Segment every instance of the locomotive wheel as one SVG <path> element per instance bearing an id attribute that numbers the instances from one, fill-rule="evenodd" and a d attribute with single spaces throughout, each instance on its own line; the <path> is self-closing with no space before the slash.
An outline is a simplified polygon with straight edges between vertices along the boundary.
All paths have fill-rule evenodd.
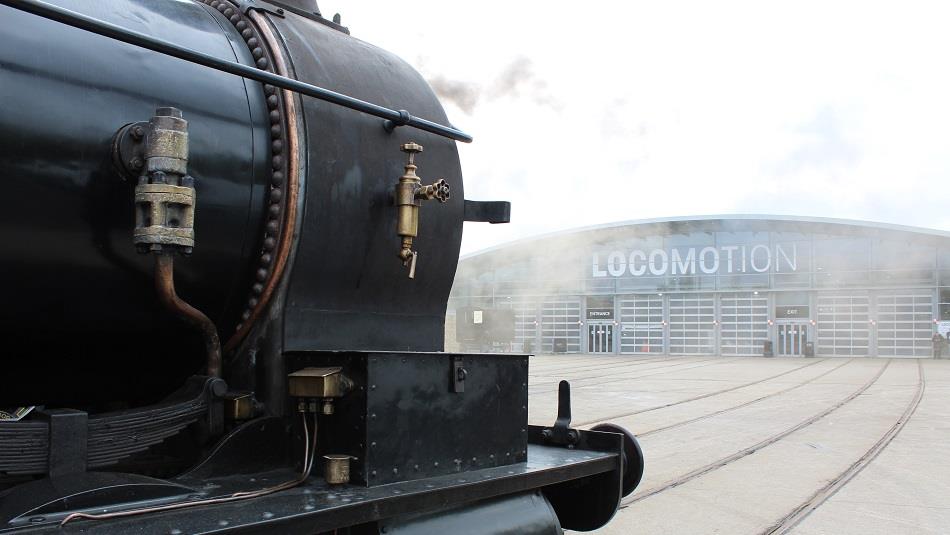
<path id="1" fill-rule="evenodd" d="M 625 497 L 633 492 L 639 484 L 642 478 L 644 471 L 644 457 L 638 441 L 634 435 L 624 428 L 614 424 L 606 423 L 595 426 L 590 430 L 605 432 L 618 433 L 624 435 L 623 448 L 623 460 L 622 495 Z"/>

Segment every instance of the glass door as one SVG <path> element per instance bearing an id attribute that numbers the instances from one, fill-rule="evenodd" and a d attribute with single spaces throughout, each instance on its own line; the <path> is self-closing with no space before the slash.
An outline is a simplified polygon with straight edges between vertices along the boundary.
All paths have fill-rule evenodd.
<path id="1" fill-rule="evenodd" d="M 591 353 L 609 353 L 613 352 L 613 324 L 596 324 L 592 323 L 588 325 L 588 351 Z"/>
<path id="2" fill-rule="evenodd" d="M 781 323 L 777 325 L 778 335 L 778 341 L 777 354 L 780 356 L 803 356 L 805 343 L 807 339 L 808 324 L 804 323 Z"/>

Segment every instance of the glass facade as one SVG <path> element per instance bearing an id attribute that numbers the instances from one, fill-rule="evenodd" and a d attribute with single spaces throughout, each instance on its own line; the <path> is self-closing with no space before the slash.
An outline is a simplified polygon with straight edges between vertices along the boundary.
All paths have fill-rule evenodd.
<path id="1" fill-rule="evenodd" d="M 819 354 L 853 356 L 863 356 L 869 354 L 871 328 L 870 296 L 842 293 L 833 295 L 820 294 L 817 299 L 818 312 L 817 319 L 817 332 L 818 350 Z"/>
<path id="2" fill-rule="evenodd" d="M 933 333 L 950 329 L 950 299 L 950 234 L 833 220 L 737 218 L 733 219 L 697 219 L 622 225 L 566 233 L 462 258 L 448 309 L 465 306 L 507 307 L 516 309 L 515 349 L 545 352 L 607 351 L 622 354 L 722 355 L 797 355 L 921 357 L 933 354 Z"/>
<path id="3" fill-rule="evenodd" d="M 707 294 L 674 294 L 669 297 L 669 353 L 679 355 L 711 355 L 716 353 L 715 326 L 715 300 L 713 295 Z"/>
<path id="4" fill-rule="evenodd" d="M 721 354 L 726 355 L 757 355 L 762 353 L 762 342 L 768 339 L 768 298 L 758 293 L 734 293 L 721 296 L 720 314 L 721 322 Z"/>
<path id="5" fill-rule="evenodd" d="M 619 297 L 620 344 L 619 352 L 626 354 L 662 354 L 666 352 L 664 340 L 664 330 L 665 326 L 663 300 L 661 296 L 653 295 L 630 295 Z"/>

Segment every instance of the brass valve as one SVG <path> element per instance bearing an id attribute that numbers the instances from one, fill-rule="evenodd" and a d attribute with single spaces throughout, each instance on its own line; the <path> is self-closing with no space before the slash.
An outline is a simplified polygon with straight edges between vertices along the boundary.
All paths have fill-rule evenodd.
<path id="1" fill-rule="evenodd" d="M 420 177 L 416 175 L 417 167 L 414 162 L 414 155 L 423 151 L 423 147 L 415 142 L 408 142 L 399 148 L 408 155 L 404 173 L 395 186 L 394 199 L 397 210 L 397 234 L 401 237 L 402 241 L 399 257 L 405 265 L 409 265 L 409 278 L 414 278 L 416 262 L 418 253 L 412 249 L 414 239 L 418 234 L 419 210 L 424 200 L 437 200 L 441 203 L 445 203 L 450 197 L 450 187 L 443 178 L 432 184 L 423 186 Z"/>

